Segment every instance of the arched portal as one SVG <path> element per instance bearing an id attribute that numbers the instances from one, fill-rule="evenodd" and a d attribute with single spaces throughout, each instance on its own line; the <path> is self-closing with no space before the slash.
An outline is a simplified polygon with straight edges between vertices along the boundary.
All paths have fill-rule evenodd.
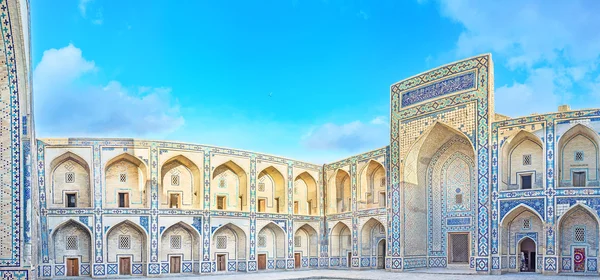
<path id="1" fill-rule="evenodd" d="M 127 153 L 123 153 L 107 162 L 104 175 L 106 188 L 104 203 L 106 208 L 146 208 L 149 194 L 147 191 L 148 172 L 145 163 L 138 158 Z"/>
<path id="2" fill-rule="evenodd" d="M 333 257 L 340 257 L 342 258 L 347 257 L 351 257 L 352 250 L 351 249 L 352 243 L 351 232 L 348 226 L 342 222 L 338 222 L 331 230 L 330 235 L 330 255 Z M 347 259 L 347 263 L 351 263 L 351 259 Z"/>
<path id="3" fill-rule="evenodd" d="M 519 241 L 519 255 L 518 253 L 519 259 L 519 271 L 524 272 L 535 272 L 537 265 L 537 246 L 535 242 L 529 237 L 525 237 Z"/>
<path id="4" fill-rule="evenodd" d="M 117 270 L 119 275 L 141 274 L 147 263 L 147 235 L 143 228 L 136 224 L 128 220 L 124 221 L 111 227 L 106 236 L 106 252 L 109 265 L 114 264 L 117 266 Z"/>
<path id="5" fill-rule="evenodd" d="M 199 261 L 200 249 L 200 236 L 197 231 L 190 226 L 183 222 L 180 222 L 171 226 L 164 231 L 161 236 L 160 258 L 163 263 L 169 263 L 169 273 L 189 273 L 193 272 L 193 263 Z"/>
<path id="6" fill-rule="evenodd" d="M 581 273 L 590 271 L 590 265 L 588 258 L 597 256 L 599 248 L 599 219 L 594 210 L 582 204 L 576 204 L 563 214 L 559 218 L 558 222 L 559 226 L 558 235 L 559 233 L 559 252 L 562 262 L 567 262 L 571 265 L 561 267 L 561 271 L 566 272 L 572 272 Z"/>
<path id="7" fill-rule="evenodd" d="M 304 172 L 297 176 L 294 182 L 294 214 L 305 215 L 319 215 L 319 205 L 317 184 L 314 178 L 307 172 Z"/>
<path id="8" fill-rule="evenodd" d="M 379 269 L 385 269 L 385 257 L 387 248 L 386 245 L 386 239 L 384 238 L 379 241 L 377 248 L 377 266 L 375 266 Z"/>
<path id="9" fill-rule="evenodd" d="M 382 164 L 374 160 L 370 160 L 361 172 L 360 180 L 359 203 L 358 205 L 360 209 L 365 209 L 381 207 L 385 207 L 386 199 L 386 174 L 385 169 Z"/>
<path id="10" fill-rule="evenodd" d="M 241 167 L 232 161 L 229 161 L 220 165 L 214 169 L 213 174 L 210 191 L 211 191 L 211 209 L 216 210 L 239 211 L 249 211 L 247 178 L 246 173 Z"/>
<path id="11" fill-rule="evenodd" d="M 90 264 L 92 255 L 91 249 L 92 247 L 90 230 L 84 225 L 71 219 L 58 226 L 52 233 L 52 254 L 51 259 L 54 259 L 55 264 L 65 264 L 65 276 L 80 276 L 80 271 L 79 267 L 83 264 Z"/>
<path id="12" fill-rule="evenodd" d="M 559 139 L 558 144 L 557 161 L 559 168 L 558 178 L 560 187 L 571 187 L 600 186 L 599 173 L 599 150 L 600 136 L 593 130 L 586 126 L 581 124 L 577 124 L 564 133 Z"/>
<path id="13" fill-rule="evenodd" d="M 346 212 L 351 210 L 351 181 L 349 173 L 339 168 L 335 173 L 333 180 L 329 180 L 333 182 L 331 182 L 328 195 L 331 205 L 334 205 L 335 213 L 341 213 Z"/>
<path id="14" fill-rule="evenodd" d="M 385 257 L 385 252 L 379 250 L 380 241 L 386 238 L 385 228 L 381 222 L 374 218 L 370 218 L 363 226 L 360 233 L 360 239 L 361 257 L 366 257 L 370 259 L 376 258 L 377 262 L 385 260 L 379 258 L 379 254 L 383 252 Z M 377 264 L 373 263 L 371 266 L 375 266 Z"/>
<path id="15" fill-rule="evenodd" d="M 522 130 L 502 143 L 502 154 L 500 158 L 499 171 L 501 175 L 499 184 L 501 190 L 532 189 L 543 187 L 544 171 L 544 166 L 545 158 L 543 150 L 543 144 L 540 138 L 530 132 Z"/>
<path id="16" fill-rule="evenodd" d="M 525 205 L 519 205 L 508 212 L 500 221 L 500 248 L 501 260 L 508 263 L 503 265 L 503 271 L 517 272 L 521 271 L 522 261 L 527 256 L 527 271 L 536 271 L 538 263 L 538 259 L 543 257 L 543 252 L 545 251 L 544 232 L 544 224 L 541 216 L 536 211 Z M 527 243 L 525 247 L 525 254 L 521 254 L 523 247 L 521 243 L 526 238 L 532 240 L 537 247 L 531 248 Z"/>
<path id="17" fill-rule="evenodd" d="M 286 251 L 286 233 L 278 226 L 271 222 L 266 225 L 259 231 L 257 241 L 257 255 L 259 260 L 258 269 L 261 270 L 275 268 L 285 269 L 285 265 L 281 265 L 282 261 L 285 257 Z M 275 267 L 268 267 L 265 262 L 260 262 L 261 259 L 275 263 Z"/>
<path id="18" fill-rule="evenodd" d="M 162 164 L 161 171 L 161 182 L 159 185 L 159 199 L 161 208 L 192 209 L 198 209 L 202 207 L 203 197 L 203 187 L 201 174 L 199 169 L 196 164 L 186 157 L 182 155 L 178 155 L 169 159 Z"/>
<path id="19" fill-rule="evenodd" d="M 295 267 L 298 268 L 301 266 L 308 266 L 308 258 L 313 257 L 318 257 L 318 234 L 316 230 L 311 226 L 307 224 L 302 225 L 304 226 L 299 227 L 296 231 L 294 235 L 294 247 Z M 306 265 L 300 265 L 300 263 L 304 263 Z"/>
<path id="20" fill-rule="evenodd" d="M 258 176 L 257 189 L 257 212 L 276 213 L 287 213 L 287 187 L 283 176 L 275 167 L 271 166 L 261 171 Z"/>
<path id="21" fill-rule="evenodd" d="M 222 226 L 213 233 L 211 248 L 213 248 L 212 252 L 214 252 L 213 259 L 216 263 L 216 271 L 229 271 L 229 263 L 243 263 L 246 261 L 247 249 L 247 235 L 241 228 L 231 223 Z"/>
<path id="22" fill-rule="evenodd" d="M 91 207 L 90 170 L 89 166 L 85 160 L 72 152 L 66 152 L 52 161 L 50 165 L 51 175 L 52 179 L 48 197 L 52 198 L 48 200 L 49 207 L 56 207 L 60 208 L 69 207 Z"/>

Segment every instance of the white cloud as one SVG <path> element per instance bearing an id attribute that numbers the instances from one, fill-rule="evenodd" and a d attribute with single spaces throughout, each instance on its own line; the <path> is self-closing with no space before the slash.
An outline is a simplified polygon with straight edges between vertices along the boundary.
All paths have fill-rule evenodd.
<path id="1" fill-rule="evenodd" d="M 366 123 L 364 123 L 358 120 L 340 125 L 332 123 L 326 123 L 313 129 L 303 136 L 302 142 L 305 147 L 316 150 L 339 150 L 351 152 L 367 149 L 372 149 L 382 147 L 388 142 L 389 136 L 389 125 L 384 117 L 379 116 Z"/>
<path id="2" fill-rule="evenodd" d="M 86 16 L 87 8 L 87 4 L 92 0 L 80 0 L 79 3 L 78 7 L 80 12 L 81 16 L 85 18 Z"/>
<path id="3" fill-rule="evenodd" d="M 598 71 L 598 63 L 600 59 L 600 32 L 596 32 L 600 22 L 597 12 L 600 8 L 600 1 L 520 1 L 516 0 L 502 1 L 454 0 L 439 0 L 441 14 L 460 24 L 464 27 L 456 42 L 456 56 L 462 58 L 486 52 L 492 52 L 497 63 L 501 63 L 516 74 L 526 73 L 525 79 L 512 85 L 496 85 L 496 100 L 502 100 L 509 96 L 522 100 L 526 99 L 536 104 L 518 105 L 519 111 L 510 102 L 498 101 L 497 108 L 502 113 L 512 111 L 517 115 L 530 114 L 534 107 L 541 112 L 556 111 L 557 102 L 569 102 L 575 92 L 579 95 L 589 95 L 589 91 L 578 93 L 577 83 L 587 85 L 584 90 L 590 90 L 590 82 Z"/>
<path id="4" fill-rule="evenodd" d="M 365 20 L 368 20 L 369 18 L 369 13 L 368 15 L 365 11 L 361 10 L 360 10 L 358 14 L 357 12 L 357 16 Z"/>
<path id="5" fill-rule="evenodd" d="M 103 15 L 102 8 L 97 8 L 90 7 L 90 3 L 91 4 L 93 0 L 80 0 L 78 6 L 79 11 L 82 18 L 87 19 L 89 14 L 90 14 L 90 11 L 94 12 L 95 11 L 94 15 L 91 19 L 90 17 L 90 22 L 95 25 L 101 25 L 103 22 Z"/>
<path id="6" fill-rule="evenodd" d="M 178 101 L 172 97 L 170 88 L 142 87 L 125 87 L 118 81 L 111 81 L 104 85 L 90 82 L 89 76 L 99 70 L 93 61 L 86 60 L 82 55 L 82 51 L 71 44 L 61 49 L 52 49 L 45 51 L 41 60 L 34 70 L 34 94 L 38 128 L 40 136 L 112 136 L 127 137 L 152 135 L 156 137 L 160 137 L 176 130 L 184 124 L 184 120 L 179 111 Z"/>

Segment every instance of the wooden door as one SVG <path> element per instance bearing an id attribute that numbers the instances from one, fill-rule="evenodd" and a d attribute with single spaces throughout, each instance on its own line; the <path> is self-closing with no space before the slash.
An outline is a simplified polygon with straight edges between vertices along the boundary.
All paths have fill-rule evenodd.
<path id="1" fill-rule="evenodd" d="M 172 256 L 170 259 L 170 273 L 180 273 L 181 261 L 181 257 L 177 256 Z"/>
<path id="2" fill-rule="evenodd" d="M 258 254 L 258 269 L 261 270 L 265 270 L 266 268 L 266 254 Z"/>
<path id="3" fill-rule="evenodd" d="M 299 206 L 298 201 L 294 201 L 294 214 L 298 214 L 299 212 Z"/>
<path id="4" fill-rule="evenodd" d="M 266 206 L 266 200 L 264 199 L 259 199 L 258 212 L 265 212 Z"/>
<path id="5" fill-rule="evenodd" d="M 68 259 L 67 260 L 67 276 L 79 276 L 79 266 L 78 259 L 76 258 L 70 258 Z"/>
<path id="6" fill-rule="evenodd" d="M 217 257 L 217 271 L 226 271 L 226 255 L 224 254 L 218 254 Z"/>
<path id="7" fill-rule="evenodd" d="M 352 255 L 352 253 L 350 252 L 348 252 L 347 263 L 347 267 L 351 267 Z"/>
<path id="8" fill-rule="evenodd" d="M 130 265 L 131 261 L 130 257 L 123 257 L 119 258 L 119 274 L 122 275 L 130 275 L 131 273 L 131 269 Z"/>
<path id="9" fill-rule="evenodd" d="M 294 257 L 295 261 L 295 268 L 300 268 L 301 266 L 301 254 L 299 253 L 295 253 Z"/>

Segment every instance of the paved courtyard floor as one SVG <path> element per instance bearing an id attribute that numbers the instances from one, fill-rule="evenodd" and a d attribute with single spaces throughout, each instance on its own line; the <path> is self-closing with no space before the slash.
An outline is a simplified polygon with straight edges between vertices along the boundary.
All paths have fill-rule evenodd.
<path id="1" fill-rule="evenodd" d="M 565 275 L 553 276 L 544 276 L 540 274 L 532 273 L 527 273 L 496 275 L 478 275 L 466 271 L 462 275 L 461 271 L 453 270 L 431 270 L 418 270 L 410 272 L 396 273 L 388 272 L 381 270 L 313 270 L 291 271 L 248 273 L 240 273 L 202 276 L 196 275 L 159 276 L 158 279 L 179 279 L 183 280 L 190 279 L 215 280 L 282 280 L 286 279 L 290 280 L 309 279 L 351 279 L 390 280 L 396 279 L 409 280 L 458 280 L 481 279 L 499 280 L 518 279 L 543 279 L 554 280 L 583 279 L 587 280 L 595 279 L 599 279 L 598 274 L 587 276 L 580 275 L 580 276 Z"/>

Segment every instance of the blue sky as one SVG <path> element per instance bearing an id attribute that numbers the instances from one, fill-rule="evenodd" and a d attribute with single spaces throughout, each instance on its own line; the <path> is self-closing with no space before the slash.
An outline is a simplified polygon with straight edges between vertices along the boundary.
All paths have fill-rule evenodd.
<path id="1" fill-rule="evenodd" d="M 189 142 L 251 150 L 319 163 L 328 162 L 387 145 L 389 141 L 389 88 L 391 84 L 434 67 L 481 53 L 492 53 L 495 62 L 496 112 L 516 116 L 555 111 L 558 105 L 567 103 L 576 109 L 600 106 L 600 31 L 599 2 L 595 1 L 523 1 L 332 1 L 132 1 L 69 0 L 59 1 L 31 0 L 31 12 L 36 128 L 38 137 L 128 137 Z"/>

